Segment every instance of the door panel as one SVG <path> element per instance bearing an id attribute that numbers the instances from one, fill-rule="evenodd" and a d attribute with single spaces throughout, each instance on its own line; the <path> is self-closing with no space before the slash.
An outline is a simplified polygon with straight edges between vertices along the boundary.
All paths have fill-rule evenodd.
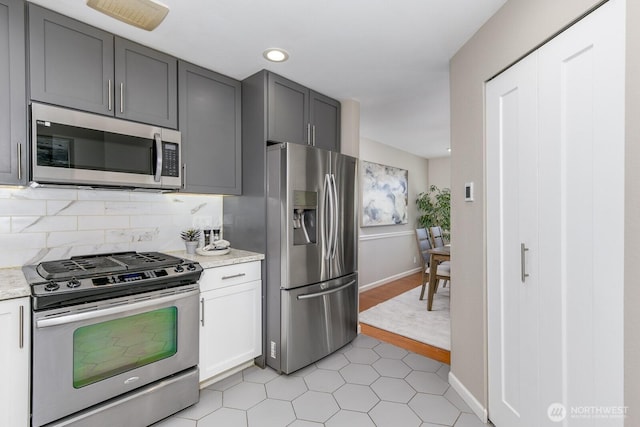
<path id="1" fill-rule="evenodd" d="M 358 293 L 357 274 L 331 281 L 290 290 L 281 290 L 282 306 L 282 343 L 281 347 L 282 367 L 282 372 L 289 373 L 308 365 L 340 348 L 355 338 L 357 331 L 357 297 Z"/>
<path id="2" fill-rule="evenodd" d="M 624 179 L 624 1 L 611 0 L 495 79 L 487 84 L 487 246 L 489 382 L 489 417 L 496 426 L 554 426 L 561 420 L 551 415 L 564 416 L 563 425 L 596 427 L 624 425 L 623 416 L 603 417 L 589 412 L 589 408 L 623 408 Z M 530 275 L 522 284 L 516 277 L 522 267 L 515 246 L 519 239 L 528 245 L 524 266 Z M 523 103 L 526 80 L 533 88 L 531 102 Z M 553 404 L 562 404 L 562 412 L 548 413 Z M 578 416 L 571 411 L 587 409 Z"/>
<path id="3" fill-rule="evenodd" d="M 356 183 L 357 159 L 336 153 L 331 153 L 331 172 L 334 176 L 336 193 L 337 211 L 335 239 L 335 255 L 328 260 L 329 265 L 330 277 L 334 278 L 357 271 L 357 217 L 356 206 L 357 194 Z"/>
<path id="4" fill-rule="evenodd" d="M 540 305 L 547 309 L 541 319 L 541 345 L 546 351 L 541 354 L 540 367 L 548 373 L 541 385 L 541 406 L 545 407 L 554 402 L 562 402 L 568 407 L 623 405 L 623 363 L 624 207 L 624 1 L 610 1 L 539 50 L 539 88 L 540 110 L 539 137 L 541 161 L 545 171 L 540 184 L 541 193 L 546 195 L 540 202 L 540 222 L 545 228 L 545 239 L 541 238 L 541 265 L 546 265 L 540 282 L 550 284 L 542 289 Z M 583 420 L 581 426 L 619 426 L 624 422 L 621 418 Z"/>
<path id="5" fill-rule="evenodd" d="M 537 328 L 538 307 L 537 240 L 537 170 L 536 111 L 537 107 L 536 86 L 536 58 L 534 53 L 486 85 L 487 111 L 487 185 L 488 303 L 489 391 L 490 395 L 489 408 L 492 421 L 497 425 L 514 426 L 526 426 L 533 415 L 530 411 L 537 406 L 537 372 L 531 368 L 538 361 Z M 522 243 L 526 246 L 524 267 L 529 275 L 522 281 Z"/>

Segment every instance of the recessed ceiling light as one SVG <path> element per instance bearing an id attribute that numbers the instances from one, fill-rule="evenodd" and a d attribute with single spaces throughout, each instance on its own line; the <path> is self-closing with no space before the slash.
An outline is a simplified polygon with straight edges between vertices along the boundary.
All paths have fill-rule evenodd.
<path id="1" fill-rule="evenodd" d="M 264 51 L 263 54 L 264 58 L 270 61 L 275 62 L 284 62 L 289 58 L 289 54 L 285 50 L 277 48 L 271 48 Z"/>

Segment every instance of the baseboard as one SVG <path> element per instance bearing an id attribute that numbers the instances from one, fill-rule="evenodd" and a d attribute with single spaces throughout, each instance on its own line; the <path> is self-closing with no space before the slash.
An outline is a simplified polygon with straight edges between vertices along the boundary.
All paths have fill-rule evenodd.
<path id="1" fill-rule="evenodd" d="M 359 286 L 359 292 L 363 292 L 374 288 L 394 281 L 411 275 L 421 271 L 420 267 L 413 269 L 391 276 L 387 277 L 371 283 L 364 285 Z"/>
<path id="2" fill-rule="evenodd" d="M 488 423 L 488 415 L 487 410 L 469 391 L 455 376 L 452 372 L 449 372 L 448 379 L 451 386 L 460 396 L 464 401 L 470 408 L 479 419 L 484 423 Z"/>

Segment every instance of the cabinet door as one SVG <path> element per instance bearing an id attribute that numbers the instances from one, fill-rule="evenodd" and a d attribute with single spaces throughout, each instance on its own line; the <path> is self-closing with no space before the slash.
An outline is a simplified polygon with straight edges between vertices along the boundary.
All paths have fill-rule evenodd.
<path id="1" fill-rule="evenodd" d="M 310 108 L 311 140 L 313 145 L 317 147 L 338 152 L 340 151 L 340 116 L 341 118 L 340 104 L 338 101 L 316 92 L 310 90 Z"/>
<path id="2" fill-rule="evenodd" d="M 24 3 L 20 0 L 0 0 L 0 99 L 4 101 L 0 103 L 0 184 L 26 184 L 27 135 L 25 71 L 24 22 Z"/>
<path id="3" fill-rule="evenodd" d="M 30 75 L 31 99 L 101 114 L 111 115 L 112 100 L 109 90 L 113 83 L 113 36 L 106 32 L 34 5 L 30 3 L 29 11 Z"/>
<path id="4" fill-rule="evenodd" d="M 115 110 L 116 116 L 135 121 L 171 128 L 177 128 L 177 60 L 170 56 L 121 38 L 115 37 Z"/>
<path id="5" fill-rule="evenodd" d="M 180 61 L 179 66 L 179 107 L 180 111 L 179 128 L 182 134 L 182 154 L 185 167 L 184 178 L 184 187 L 186 191 L 197 193 L 228 194 L 235 195 L 241 194 L 241 82 L 208 70 Z"/>
<path id="6" fill-rule="evenodd" d="M 274 74 L 269 73 L 268 80 L 268 140 L 278 142 L 289 142 L 303 144 L 309 144 L 311 136 L 311 131 L 309 123 L 309 90 L 303 86 Z"/>
<path id="7" fill-rule="evenodd" d="M 201 293 L 201 310 L 200 354 L 199 365 L 201 382 L 234 367 L 251 360 L 261 354 L 261 281 L 258 280 Z"/>
<path id="8" fill-rule="evenodd" d="M 0 384 L 0 425 L 22 427 L 28 426 L 30 419 L 29 401 L 30 397 L 29 388 L 30 380 L 29 376 L 30 354 L 30 330 L 29 326 L 30 306 L 29 298 L 10 299 L 0 302 L 0 339 L 2 343 L 2 351 L 0 351 L 0 376 L 3 380 Z M 4 4 L 4 0 L 0 4 Z"/>

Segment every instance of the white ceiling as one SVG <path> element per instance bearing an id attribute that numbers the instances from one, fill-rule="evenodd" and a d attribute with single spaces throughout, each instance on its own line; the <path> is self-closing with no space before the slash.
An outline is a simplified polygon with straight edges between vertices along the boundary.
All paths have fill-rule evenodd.
<path id="1" fill-rule="evenodd" d="M 66 15 L 237 79 L 241 80 L 264 68 L 268 69 L 338 100 L 357 100 L 360 104 L 360 136 L 428 158 L 447 156 L 449 144 L 449 89 L 448 60 L 507 0 L 162 0 L 170 9 L 168 16 L 154 31 L 149 32 L 129 26 L 87 7 L 84 0 L 29 0 Z M 290 53 L 290 60 L 276 65 L 265 60 L 261 54 L 267 47 L 281 47 Z"/>

